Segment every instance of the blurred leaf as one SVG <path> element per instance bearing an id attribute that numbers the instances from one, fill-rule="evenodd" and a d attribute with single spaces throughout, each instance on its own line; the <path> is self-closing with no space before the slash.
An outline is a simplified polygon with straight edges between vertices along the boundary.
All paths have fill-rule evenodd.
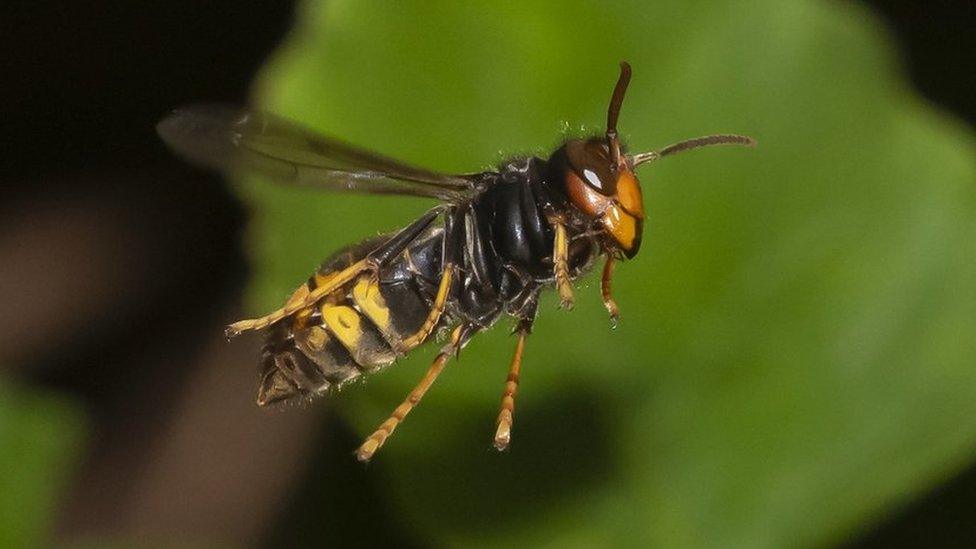
<path id="1" fill-rule="evenodd" d="M 471 343 L 369 469 L 387 480 L 393 504 L 414 531 L 449 545 L 508 546 L 515 542 L 565 546 L 621 545 L 756 547 L 807 546 L 835 542 L 878 514 L 958 470 L 976 453 L 976 215 L 974 135 L 919 101 L 895 68 L 892 49 L 877 20 L 853 4 L 794 0 L 464 3 L 424 1 L 390 3 L 310 0 L 302 5 L 298 27 L 259 80 L 258 93 L 267 108 L 399 158 L 444 171 L 478 170 L 514 154 L 542 154 L 559 144 L 561 121 L 599 131 L 620 59 L 630 60 L 636 73 L 619 123 L 633 150 L 645 150 L 698 134 L 735 131 L 759 138 L 758 150 L 706 150 L 668 159 L 642 172 L 650 220 L 641 256 L 619 268 L 615 287 L 623 314 L 620 329 L 610 332 L 594 282 L 581 286 L 573 313 L 558 312 L 549 298 L 527 348 L 512 451 L 498 456 L 490 448 L 493 423 L 513 343 L 502 326 Z M 419 200 L 341 196 L 250 185 L 243 188 L 256 214 L 250 237 L 256 273 L 251 295 L 256 310 L 275 308 L 329 252 L 347 243 L 404 224 L 430 205 Z M 337 398 L 366 434 L 405 396 L 432 356 L 429 348 Z"/>
<path id="2" fill-rule="evenodd" d="M 3 382 L 0 386 L 0 492 L 0 547 L 37 547 L 47 545 L 55 513 L 55 504 L 73 465 L 84 434 L 84 426 L 79 410 L 61 398 L 52 395 L 16 389 Z"/>

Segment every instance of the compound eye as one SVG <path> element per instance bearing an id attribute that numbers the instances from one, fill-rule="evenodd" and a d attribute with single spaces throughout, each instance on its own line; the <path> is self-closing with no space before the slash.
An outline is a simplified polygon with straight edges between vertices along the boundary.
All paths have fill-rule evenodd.
<path id="1" fill-rule="evenodd" d="M 611 168 L 608 149 L 602 139 L 570 142 L 567 146 L 567 154 L 572 168 L 587 185 L 601 194 L 609 196 L 616 192 L 616 172 Z"/>

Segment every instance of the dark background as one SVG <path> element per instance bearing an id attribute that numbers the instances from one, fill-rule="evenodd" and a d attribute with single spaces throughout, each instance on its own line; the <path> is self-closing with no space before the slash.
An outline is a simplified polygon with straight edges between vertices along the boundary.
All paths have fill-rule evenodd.
<path id="1" fill-rule="evenodd" d="M 20 379 L 70 393 L 86 404 L 97 439 L 63 508 L 57 529 L 66 539 L 126 530 L 118 511 L 127 504 L 125 478 L 148 461 L 149 441 L 162 433 L 167 415 L 178 409 L 177 390 L 192 379 L 199 359 L 186 351 L 204 346 L 201 334 L 233 317 L 248 272 L 240 241 L 247 213 L 217 177 L 196 171 L 175 160 L 156 138 L 152 125 L 171 107 L 196 100 L 246 102 L 250 79 L 289 29 L 293 6 L 282 1 L 250 5 L 227 1 L 195 2 L 177 0 L 134 5 L 105 1 L 63 3 L 15 2 L 5 10 L 0 27 L 4 80 L 0 87 L 2 171 L 0 193 L 0 299 L 8 308 L 0 348 Z M 305 411 L 294 437 L 310 441 L 296 446 L 296 470 L 276 484 L 256 482 L 254 498 L 265 496 L 273 503 L 226 525 L 245 539 L 256 532 L 269 543 L 299 543 L 291 532 L 317 532 L 321 510 L 350 517 L 344 531 L 320 532 L 324 537 L 411 543 L 411 535 L 371 502 L 370 477 L 350 460 L 329 458 L 358 443 L 340 422 Z M 976 5 L 970 0 L 934 2 L 893 2 L 867 1 L 889 23 L 915 87 L 928 98 L 971 124 L 976 123 Z M 976 541 L 976 464 L 957 477 L 883 520 L 851 547 L 968 546 Z M 351 495 L 341 508 L 317 495 L 323 484 L 319 463 L 349 463 L 338 490 Z M 134 372 L 129 366 L 132 355 L 142 356 L 145 367 Z M 24 288 L 51 288 L 39 298 Z M 294 494 L 294 481 L 309 488 Z"/>

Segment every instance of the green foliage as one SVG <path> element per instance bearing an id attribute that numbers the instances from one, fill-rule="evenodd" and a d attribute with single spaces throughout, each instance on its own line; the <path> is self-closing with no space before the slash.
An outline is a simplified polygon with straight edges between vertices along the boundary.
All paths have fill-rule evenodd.
<path id="1" fill-rule="evenodd" d="M 499 455 L 490 450 L 493 423 L 513 343 L 504 325 L 472 342 L 369 468 L 390 489 L 388 502 L 416 534 L 453 546 L 510 546 L 514 541 L 556 546 L 624 545 L 754 547 L 810 546 L 830 543 L 960 468 L 976 452 L 976 337 L 976 171 L 973 135 L 920 101 L 908 87 L 877 20 L 854 5 L 794 0 L 614 2 L 353 2 L 310 0 L 302 5 L 296 30 L 263 72 L 257 91 L 265 106 L 329 133 L 420 165 L 447 171 L 475 171 L 513 154 L 542 153 L 559 144 L 561 123 L 600 130 L 620 59 L 630 60 L 635 74 L 619 125 L 632 150 L 645 150 L 704 133 L 737 132 L 757 137 L 756 150 L 718 149 L 690 153 L 641 169 L 649 220 L 641 255 L 618 268 L 615 289 L 623 312 L 619 329 L 611 332 L 594 282 L 579 287 L 575 311 L 559 312 L 550 296 L 528 343 L 511 452 Z M 255 213 L 250 239 L 255 267 L 252 301 L 256 312 L 276 307 L 325 255 L 346 243 L 402 225 L 430 206 L 425 200 L 327 195 L 254 184 L 243 187 Z M 383 419 L 421 375 L 432 355 L 429 348 L 337 398 L 364 435 Z"/>
<path id="2" fill-rule="evenodd" d="M 56 497 L 62 492 L 84 436 L 81 410 L 60 398 L 52 395 L 32 392 L 4 384 L 0 388 L 0 497 L 0 547 L 38 547 L 46 544 L 54 516 Z"/>

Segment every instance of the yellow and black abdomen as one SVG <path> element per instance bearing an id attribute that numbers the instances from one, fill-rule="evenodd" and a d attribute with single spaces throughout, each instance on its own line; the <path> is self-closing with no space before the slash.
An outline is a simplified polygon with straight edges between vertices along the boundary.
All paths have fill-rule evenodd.
<path id="1" fill-rule="evenodd" d="M 296 397 L 311 397 L 339 387 L 363 374 L 375 372 L 393 363 L 399 355 L 409 350 L 402 342 L 422 327 L 435 298 L 440 262 L 442 230 L 433 228 L 419 238 L 402 254 L 383 267 L 378 274 L 365 272 L 311 306 L 266 328 L 266 343 L 263 351 L 258 404 L 265 405 Z M 310 292 L 325 284 L 340 271 L 360 260 L 386 239 L 381 237 L 341 251 L 322 265 L 316 274 L 295 292 L 290 300 L 304 299 Z"/>

